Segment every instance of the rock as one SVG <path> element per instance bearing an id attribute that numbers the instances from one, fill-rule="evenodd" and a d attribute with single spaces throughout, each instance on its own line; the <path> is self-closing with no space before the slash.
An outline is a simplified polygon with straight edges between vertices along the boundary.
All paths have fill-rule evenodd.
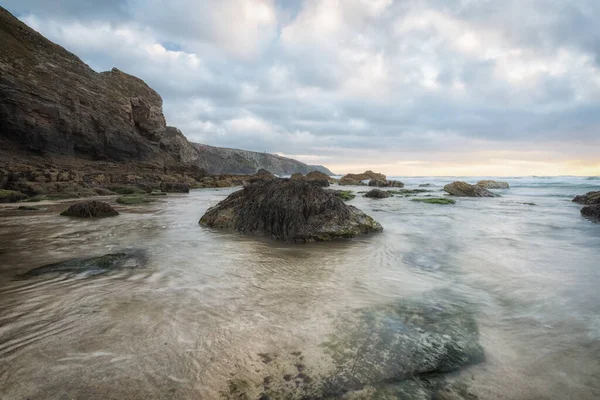
<path id="1" fill-rule="evenodd" d="M 424 184 L 420 184 L 419 187 L 431 187 L 435 186 L 435 185 L 428 183 Z"/>
<path id="2" fill-rule="evenodd" d="M 390 197 L 391 195 L 388 191 L 384 191 L 377 189 L 372 189 L 371 191 L 367 192 L 364 196 L 364 197 L 381 199 Z"/>
<path id="3" fill-rule="evenodd" d="M 311 180 L 316 180 L 321 181 L 325 180 L 329 183 L 332 184 L 336 182 L 336 179 L 335 179 L 328 175 L 320 171 L 311 171 L 306 175 L 306 179 Z"/>
<path id="4" fill-rule="evenodd" d="M 264 178 L 275 178 L 275 175 L 268 171 L 268 170 L 261 168 L 256 173 L 257 176 Z"/>
<path id="5" fill-rule="evenodd" d="M 318 357 L 311 351 L 293 351 L 259 355 L 264 360 L 252 371 L 232 370 L 228 386 L 233 398 L 292 399 L 457 399 L 474 398 L 468 397 L 468 387 L 456 382 L 448 382 L 456 376 L 455 372 L 469 365 L 484 362 L 485 356 L 479 341 L 479 334 L 472 306 L 458 298 L 439 299 L 438 293 L 426 293 L 426 298 L 405 299 L 389 304 L 347 312 L 333 319 L 327 339 L 318 345 Z"/>
<path id="6" fill-rule="evenodd" d="M 20 206 L 16 209 L 24 211 L 36 211 L 40 210 L 40 208 L 31 206 Z"/>
<path id="7" fill-rule="evenodd" d="M 162 192 L 171 193 L 189 193 L 190 189 L 188 185 L 184 183 L 174 182 L 164 182 L 160 185 L 160 189 Z"/>
<path id="8" fill-rule="evenodd" d="M 429 204 L 436 204 L 445 205 L 456 204 L 455 200 L 448 198 L 414 198 L 416 199 L 411 199 L 411 201 L 424 203 Z"/>
<path id="9" fill-rule="evenodd" d="M 28 198 L 28 196 L 20 192 L 11 190 L 0 189 L 0 203 L 13 203 L 19 201 L 24 200 Z"/>
<path id="10" fill-rule="evenodd" d="M 363 185 L 362 181 L 369 180 L 378 180 L 385 181 L 386 177 L 385 175 L 368 170 L 361 174 L 348 174 L 342 177 L 339 182 L 340 185 Z"/>
<path id="11" fill-rule="evenodd" d="M 596 204 L 592 205 L 586 206 L 581 209 L 581 214 L 596 221 L 596 222 L 600 222 L 600 204 Z"/>
<path id="12" fill-rule="evenodd" d="M 480 186 L 476 185 L 471 185 L 465 182 L 457 181 L 444 186 L 444 190 L 450 194 L 454 196 L 469 197 L 495 197 L 495 195 L 484 188 Z"/>
<path id="13" fill-rule="evenodd" d="M 295 242 L 327 241 L 339 238 L 351 238 L 361 234 L 382 231 L 381 225 L 355 207 L 347 205 L 332 193 L 304 180 L 277 179 L 268 181 L 260 181 L 247 186 L 242 190 L 232 194 L 214 207 L 210 208 L 200 220 L 200 224 L 204 226 L 235 231 L 248 235 L 265 236 L 280 240 Z"/>
<path id="14" fill-rule="evenodd" d="M 507 182 L 503 182 L 490 180 L 482 180 L 477 183 L 477 187 L 478 186 L 488 189 L 509 189 L 510 187 L 508 183 Z"/>
<path id="15" fill-rule="evenodd" d="M 401 188 L 405 186 L 402 182 L 393 180 L 383 180 L 373 179 L 369 181 L 368 185 L 372 187 L 397 187 Z"/>
<path id="16" fill-rule="evenodd" d="M 592 191 L 594 192 L 589 192 L 584 195 L 578 195 L 574 197 L 572 201 L 581 204 L 589 205 L 600 204 L 600 191 Z"/>
<path id="17" fill-rule="evenodd" d="M 123 196 L 116 199 L 116 202 L 123 205 L 134 205 L 145 204 L 154 202 L 155 201 L 144 196 Z"/>
<path id="18" fill-rule="evenodd" d="M 52 273 L 67 273 L 71 274 L 78 273 L 87 273 L 93 275 L 103 274 L 114 270 L 128 268 L 139 268 L 144 266 L 146 262 L 146 257 L 144 252 L 140 251 L 136 251 L 128 253 L 119 253 L 109 254 L 97 257 L 85 258 L 77 258 L 57 263 L 50 264 L 33 269 L 23 274 L 19 275 L 19 278 L 29 278 Z"/>
<path id="19" fill-rule="evenodd" d="M 290 179 L 293 180 L 303 180 L 305 179 L 303 175 L 300 173 L 295 173 L 291 175 Z"/>
<path id="20" fill-rule="evenodd" d="M 85 218 L 101 218 L 115 216 L 120 214 L 115 210 L 108 204 L 103 202 L 97 201 L 86 201 L 71 205 L 68 209 L 59 215 L 67 216 Z"/>

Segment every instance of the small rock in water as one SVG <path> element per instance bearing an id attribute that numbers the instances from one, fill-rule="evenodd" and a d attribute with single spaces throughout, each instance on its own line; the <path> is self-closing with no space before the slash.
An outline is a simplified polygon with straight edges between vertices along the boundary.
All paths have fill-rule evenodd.
<path id="1" fill-rule="evenodd" d="M 380 199 L 387 198 L 391 196 L 391 193 L 387 191 L 383 191 L 379 189 L 372 189 L 371 191 L 367 192 L 364 196 L 364 197 Z"/>
<path id="2" fill-rule="evenodd" d="M 597 222 L 599 222 L 600 220 L 600 204 L 594 204 L 596 205 L 591 205 L 583 207 L 581 210 L 581 214 L 584 216 L 588 217 Z"/>
<path id="3" fill-rule="evenodd" d="M 457 181 L 447 185 L 443 189 L 451 195 L 463 197 L 495 197 L 495 195 L 486 189 L 480 186 L 476 185 L 472 185 L 461 181 Z"/>
<path id="4" fill-rule="evenodd" d="M 99 257 L 83 258 L 77 258 L 57 263 L 50 264 L 33 269 L 23 274 L 19 275 L 20 278 L 28 278 L 53 273 L 88 273 L 92 275 L 103 274 L 114 270 L 126 268 L 139 268 L 144 266 L 146 261 L 145 253 L 141 251 L 134 251 L 136 252 L 107 254 Z"/>
<path id="5" fill-rule="evenodd" d="M 62 212 L 60 215 L 67 216 L 83 218 L 101 218 L 115 216 L 120 214 L 115 210 L 108 204 L 103 202 L 97 201 L 86 201 L 71 205 L 67 210 Z"/>

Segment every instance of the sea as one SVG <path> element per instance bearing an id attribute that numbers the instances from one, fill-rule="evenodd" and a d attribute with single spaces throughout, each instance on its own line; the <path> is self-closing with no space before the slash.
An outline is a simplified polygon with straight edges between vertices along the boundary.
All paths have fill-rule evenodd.
<path id="1" fill-rule="evenodd" d="M 408 188 L 431 190 L 419 196 L 444 196 L 443 185 L 455 181 L 501 180 L 510 183 L 510 189 L 494 190 L 495 198 L 457 198 L 454 205 L 425 204 L 399 194 L 386 199 L 363 198 L 364 187 L 346 187 L 358 196 L 349 202 L 382 223 L 383 232 L 344 241 L 298 245 L 204 228 L 197 223 L 206 210 L 240 188 L 192 190 L 189 194 L 170 194 L 148 205 L 118 206 L 111 197 L 105 198 L 119 209 L 120 216 L 98 220 L 79 220 L 57 215 L 73 201 L 37 203 L 41 211 L 21 211 L 14 205 L 0 205 L 0 399 L 220 399 L 233 394 L 232 382 L 267 382 L 262 369 L 277 367 L 278 354 L 302 354 L 303 363 L 318 370 L 325 350 L 320 345 L 330 334 L 335 320 L 354 311 L 424 297 L 442 304 L 455 298 L 468 304 L 475 318 L 485 361 L 462 369 L 455 377 L 467 383 L 469 392 L 481 399 L 600 399 L 600 224 L 582 217 L 573 196 L 600 189 L 600 177 L 396 177 Z M 144 266 L 105 273 L 50 273 L 23 279 L 22 274 L 34 268 L 66 260 L 129 251 L 143 252 Z"/>

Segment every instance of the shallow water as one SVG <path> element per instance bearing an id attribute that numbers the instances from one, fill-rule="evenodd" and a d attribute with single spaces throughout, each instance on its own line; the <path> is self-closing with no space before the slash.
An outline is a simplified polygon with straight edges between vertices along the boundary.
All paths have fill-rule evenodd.
<path id="1" fill-rule="evenodd" d="M 569 202 L 574 195 L 600 189 L 600 180 L 573 177 L 549 178 L 506 178 L 512 189 L 495 191 L 502 197 L 481 199 L 457 199 L 457 205 L 418 204 L 400 196 L 381 200 L 358 197 L 350 202 L 382 223 L 385 232 L 355 240 L 321 244 L 295 245 L 214 231 L 199 226 L 197 222 L 205 210 L 237 189 L 202 189 L 186 195 L 171 195 L 149 206 L 119 207 L 120 217 L 93 221 L 66 218 L 56 215 L 67 203 L 41 205 L 46 210 L 22 212 L 9 205 L 0 207 L 0 395 L 1 399 L 110 398 L 219 398 L 235 374 L 260 374 L 265 362 L 261 354 L 287 354 L 301 350 L 307 359 L 318 363 L 321 344 L 336 317 L 352 310 L 449 290 L 473 304 L 487 361 L 463 370 L 472 392 L 484 399 L 594 399 L 600 395 L 600 225 L 579 216 L 580 205 Z M 49 274 L 24 280 L 16 276 L 39 266 L 76 257 L 91 257 L 125 250 L 143 250 L 147 263 L 144 268 L 120 270 L 106 275 Z M 456 178 L 400 178 L 411 189 L 422 183 L 433 183 L 435 191 Z"/>

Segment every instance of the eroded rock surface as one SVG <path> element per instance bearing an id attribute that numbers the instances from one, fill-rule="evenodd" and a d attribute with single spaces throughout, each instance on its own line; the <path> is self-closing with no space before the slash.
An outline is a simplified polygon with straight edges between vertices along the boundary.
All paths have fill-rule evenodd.
<path id="1" fill-rule="evenodd" d="M 488 189 L 509 189 L 510 187 L 508 183 L 506 182 L 497 181 L 491 180 L 482 180 L 477 183 L 477 187 L 478 186 Z"/>
<path id="2" fill-rule="evenodd" d="M 348 174 L 342 177 L 339 181 L 339 185 L 364 185 L 363 181 L 377 180 L 384 181 L 387 179 L 385 175 L 380 173 L 376 173 L 370 170 L 368 170 L 363 173 L 359 174 Z"/>
<path id="3" fill-rule="evenodd" d="M 61 213 L 61 215 L 66 216 L 82 218 L 102 218 L 116 216 L 120 214 L 108 204 L 104 202 L 96 201 L 86 201 L 71 205 L 67 210 Z"/>
<path id="4" fill-rule="evenodd" d="M 347 205 L 333 193 L 305 180 L 277 179 L 268 181 L 259 181 L 247 186 L 242 190 L 234 193 L 218 204 L 207 211 L 199 223 L 205 226 L 235 231 L 248 235 L 265 236 L 287 241 L 298 242 L 326 241 L 341 238 L 351 238 L 358 235 L 382 230 L 381 225 L 355 207 Z"/>

